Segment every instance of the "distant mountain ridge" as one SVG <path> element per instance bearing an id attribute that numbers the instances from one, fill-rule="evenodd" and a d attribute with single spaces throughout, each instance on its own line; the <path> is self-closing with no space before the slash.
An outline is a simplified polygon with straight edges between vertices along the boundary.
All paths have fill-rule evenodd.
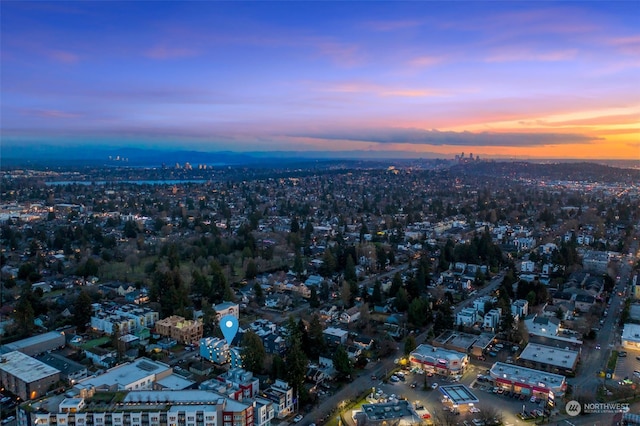
<path id="1" fill-rule="evenodd" d="M 525 178 L 543 180 L 564 180 L 598 182 L 631 182 L 640 183 L 640 169 L 614 167 L 596 162 L 566 162 L 546 163 L 518 161 L 511 162 L 501 161 L 486 161 L 453 166 L 451 172 L 469 175 L 497 177 Z"/>

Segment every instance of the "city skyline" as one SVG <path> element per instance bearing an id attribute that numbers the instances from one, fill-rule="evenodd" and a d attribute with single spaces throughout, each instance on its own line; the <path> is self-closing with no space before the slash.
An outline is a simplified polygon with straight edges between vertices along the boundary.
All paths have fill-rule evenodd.
<path id="1" fill-rule="evenodd" d="M 467 151 L 485 157 L 578 158 L 639 158 L 640 74 L 640 32 L 636 23 L 638 7 L 634 2 L 387 2 L 365 3 L 345 2 L 4 2 L 2 6 L 2 143 L 27 148 L 35 145 L 160 147 L 212 151 L 340 151 L 353 153 L 383 151 L 448 156 Z"/>

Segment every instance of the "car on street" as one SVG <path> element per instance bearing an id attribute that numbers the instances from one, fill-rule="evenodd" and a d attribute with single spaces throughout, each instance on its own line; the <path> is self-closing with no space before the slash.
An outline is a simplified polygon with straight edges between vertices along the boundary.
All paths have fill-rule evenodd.
<path id="1" fill-rule="evenodd" d="M 436 389 L 438 387 L 438 383 L 434 383 L 431 385 L 431 389 Z"/>
<path id="2" fill-rule="evenodd" d="M 469 412 L 474 413 L 479 413 L 480 411 L 480 409 L 474 406 L 473 406 L 469 408 Z"/>
<path id="3" fill-rule="evenodd" d="M 595 349 L 600 350 L 598 349 L 602 349 L 601 348 L 600 344 L 596 344 Z"/>
<path id="4" fill-rule="evenodd" d="M 627 352 L 625 351 L 619 351 L 618 354 L 619 357 L 625 357 L 627 356 Z"/>
<path id="5" fill-rule="evenodd" d="M 412 388 L 416 388 L 417 386 L 417 382 L 412 382 L 414 383 L 411 383 L 410 387 Z"/>
<path id="6" fill-rule="evenodd" d="M 300 421 L 301 419 L 302 421 L 303 415 L 301 414 L 296 415 L 293 419 L 293 422 L 296 423 Z"/>

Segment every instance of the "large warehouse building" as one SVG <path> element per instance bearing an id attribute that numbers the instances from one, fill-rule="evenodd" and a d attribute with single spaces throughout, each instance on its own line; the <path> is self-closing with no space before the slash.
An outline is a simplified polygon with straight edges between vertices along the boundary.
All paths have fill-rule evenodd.
<path id="1" fill-rule="evenodd" d="M 48 365 L 18 351 L 14 351 L 0 356 L 0 382 L 4 388 L 18 396 L 24 400 L 36 399 L 46 394 L 50 387 L 60 380 L 60 371 Z"/>

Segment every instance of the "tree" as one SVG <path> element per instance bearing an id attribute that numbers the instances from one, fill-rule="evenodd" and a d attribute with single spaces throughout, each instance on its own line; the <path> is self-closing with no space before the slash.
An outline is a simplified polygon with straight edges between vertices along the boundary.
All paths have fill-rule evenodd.
<path id="1" fill-rule="evenodd" d="M 353 368 L 351 361 L 348 356 L 347 352 L 341 344 L 337 349 L 333 357 L 333 361 L 334 367 L 337 373 L 337 377 L 339 380 L 350 379 Z"/>
<path id="2" fill-rule="evenodd" d="M 87 324 L 91 321 L 92 311 L 92 301 L 90 296 L 86 290 L 82 289 L 75 301 L 74 305 L 73 322 L 77 327 L 80 332 L 84 332 Z"/>
<path id="3" fill-rule="evenodd" d="M 320 268 L 320 274 L 325 277 L 329 277 L 335 272 L 336 266 L 336 261 L 334 256 L 332 252 L 329 248 L 326 248 L 323 254 L 322 260 L 323 262 Z"/>
<path id="4" fill-rule="evenodd" d="M 290 228 L 290 232 L 293 233 L 298 233 L 300 230 L 300 226 L 298 221 L 296 217 L 294 217 L 291 222 Z"/>
<path id="5" fill-rule="evenodd" d="M 262 372 L 266 353 L 263 343 L 259 336 L 249 329 L 243 336 L 242 341 L 242 350 L 243 368 L 257 374 Z"/>
<path id="6" fill-rule="evenodd" d="M 136 238 L 137 234 L 138 228 L 137 224 L 133 221 L 132 220 L 125 222 L 123 233 L 126 239 L 127 238 Z"/>
<path id="7" fill-rule="evenodd" d="M 257 266 L 254 260 L 252 258 L 247 264 L 247 265 L 245 273 L 245 278 L 249 280 L 252 279 L 256 278 L 258 271 Z"/>
<path id="8" fill-rule="evenodd" d="M 320 303 L 315 285 L 311 288 L 311 292 L 309 300 L 309 304 L 311 308 L 316 308 L 320 306 Z"/>
<path id="9" fill-rule="evenodd" d="M 408 297 L 407 291 L 403 288 L 400 288 L 400 289 L 397 294 L 394 302 L 394 306 L 397 310 L 399 312 L 406 312 L 409 306 Z"/>
<path id="10" fill-rule="evenodd" d="M 270 376 L 273 380 L 278 379 L 285 379 L 287 374 L 287 368 L 284 361 L 280 355 L 275 354 L 272 359 L 271 372 Z"/>
<path id="11" fill-rule="evenodd" d="M 350 306 L 351 298 L 351 288 L 348 281 L 343 281 L 340 293 L 341 299 L 343 303 L 346 307 Z"/>
<path id="12" fill-rule="evenodd" d="M 402 278 L 399 272 L 396 272 L 393 277 L 391 285 L 389 291 L 389 297 L 395 297 L 400 288 L 401 288 L 403 283 Z"/>
<path id="13" fill-rule="evenodd" d="M 374 284 L 371 300 L 371 302 L 374 306 L 380 304 L 382 301 L 381 283 L 378 279 Z"/>
<path id="14" fill-rule="evenodd" d="M 308 339 L 309 348 L 307 352 L 310 358 L 315 360 L 319 355 L 323 354 L 326 348 L 326 344 L 323 333 L 323 327 L 318 314 L 313 314 L 309 322 Z"/>
<path id="15" fill-rule="evenodd" d="M 264 303 L 265 299 L 264 292 L 261 286 L 257 281 L 253 286 L 253 289 L 256 303 L 261 307 Z"/>
<path id="16" fill-rule="evenodd" d="M 409 335 L 405 340 L 404 345 L 404 355 L 406 355 L 407 356 L 417 348 L 417 343 L 415 338 L 413 335 Z"/>
<path id="17" fill-rule="evenodd" d="M 354 260 L 352 256 L 348 254 L 347 258 L 345 268 L 344 276 L 345 280 L 351 283 L 357 281 L 357 277 L 356 272 Z"/>
<path id="18" fill-rule="evenodd" d="M 15 323 L 17 327 L 18 334 L 24 336 L 30 336 L 34 328 L 34 310 L 29 298 L 24 295 L 23 294 L 18 301 L 15 307 L 14 317 Z"/>
<path id="19" fill-rule="evenodd" d="M 408 308 L 408 321 L 412 324 L 418 327 L 421 327 L 428 323 L 430 316 L 429 303 L 427 300 L 420 298 L 415 298 L 410 304 Z"/>
<path id="20" fill-rule="evenodd" d="M 296 323 L 293 317 L 290 317 L 287 326 L 289 346 L 285 357 L 287 372 L 287 379 L 293 390 L 294 395 L 298 396 L 303 390 L 303 386 L 308 363 L 308 360 L 306 355 L 302 348 L 301 337 Z"/>

